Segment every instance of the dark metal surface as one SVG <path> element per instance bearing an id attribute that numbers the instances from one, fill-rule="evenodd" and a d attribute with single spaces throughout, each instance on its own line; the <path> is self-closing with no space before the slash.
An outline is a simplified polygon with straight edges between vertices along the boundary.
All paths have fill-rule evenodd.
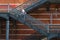
<path id="1" fill-rule="evenodd" d="M 8 13 L 0 13 L 0 17 L 4 18 L 5 19 L 9 18 L 8 17 Z"/>
<path id="2" fill-rule="evenodd" d="M 9 16 L 8 19 L 6 21 L 6 40 L 9 40 Z"/>
<path id="3" fill-rule="evenodd" d="M 60 0 L 47 0 L 51 3 L 60 3 Z"/>

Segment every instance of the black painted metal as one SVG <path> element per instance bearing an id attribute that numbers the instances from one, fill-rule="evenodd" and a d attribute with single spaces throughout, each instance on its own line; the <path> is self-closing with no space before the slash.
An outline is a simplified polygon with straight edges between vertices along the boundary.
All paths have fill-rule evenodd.
<path id="1" fill-rule="evenodd" d="M 58 4 L 60 4 L 60 0 L 48 0 L 48 2 Z"/>
<path id="2" fill-rule="evenodd" d="M 0 17 L 0 38 L 1 38 L 2 26 L 2 22 Z"/>
<path id="3" fill-rule="evenodd" d="M 24 24 L 34 29 L 34 30 L 38 31 L 40 33 L 44 34 L 44 35 L 48 36 L 49 39 L 48 40 L 51 39 L 53 37 L 57 36 L 57 34 L 50 34 L 48 35 L 48 33 L 45 30 L 47 30 L 47 28 L 46 27 L 49 27 L 47 25 L 43 25 L 44 23 L 41 22 L 41 21 L 34 20 L 35 18 L 31 17 L 30 15 L 26 14 L 23 15 L 21 10 L 19 10 L 20 6 L 15 9 L 10 11 L 10 14 L 9 13 L 0 13 L 0 17 L 6 18 L 5 19 L 8 19 L 9 16 L 15 19 L 15 20 L 17 20 L 21 22 Z M 39 0 L 39 2 L 35 4 L 33 3 L 33 5 L 29 5 L 29 6 L 27 5 L 26 7 L 28 8 L 24 8 L 27 13 L 30 10 L 44 3 L 44 2 L 46 2 L 47 0 L 45 0 L 43 1 L 43 0 Z M 9 26 L 9 24 L 7 20 L 7 28 L 6 31 L 8 32 L 6 33 L 6 40 L 9 40 L 9 33 L 8 33 L 9 32 L 9 27 L 8 26 Z M 60 3 L 60 1 L 59 0 L 48 0 L 50 3 Z M 40 25 L 35 26 L 35 25 L 32 25 L 33 23 L 36 23 L 36 24 L 42 24 L 41 26 Z M 44 27 L 44 30 L 43 29 L 39 28 L 39 26 L 41 27 L 42 26 Z M 47 7 L 47 10 L 49 10 L 49 7 Z M 23 18 L 26 18 L 26 19 Z M 26 20 L 26 19 L 28 19 Z M 21 6 L 22 7 L 22 6 Z M 17 8 L 18 8 L 18 9 Z M 14 25 L 15 26 L 15 25 Z M 7 31 L 8 30 L 8 31 Z M 8 35 L 7 35 L 8 34 Z"/>
<path id="4" fill-rule="evenodd" d="M 9 16 L 6 21 L 6 40 L 9 40 Z"/>
<path id="5" fill-rule="evenodd" d="M 8 18 L 8 14 L 10 13 L 0 13 L 0 17 L 5 18 L 3 19 L 7 19 Z"/>

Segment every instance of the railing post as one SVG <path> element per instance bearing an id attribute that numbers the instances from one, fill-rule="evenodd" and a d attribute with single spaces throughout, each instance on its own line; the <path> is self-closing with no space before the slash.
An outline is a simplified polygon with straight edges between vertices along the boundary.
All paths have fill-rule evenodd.
<path id="1" fill-rule="evenodd" d="M 6 40 L 9 40 L 9 17 L 7 17 L 6 24 Z M 8 14 L 10 10 L 9 0 L 8 1 Z"/>
<path id="2" fill-rule="evenodd" d="M 46 24 L 46 30 L 48 34 L 49 32 L 49 26 L 50 25 Z"/>
<path id="3" fill-rule="evenodd" d="M 50 40 L 48 37 L 47 40 Z"/>
<path id="4" fill-rule="evenodd" d="M 8 2 L 8 13 L 10 10 L 10 6 Z"/>
<path id="5" fill-rule="evenodd" d="M 6 40 L 9 40 L 9 17 L 6 21 Z"/>
<path id="6" fill-rule="evenodd" d="M 47 33 L 49 33 L 49 24 L 47 27 Z"/>

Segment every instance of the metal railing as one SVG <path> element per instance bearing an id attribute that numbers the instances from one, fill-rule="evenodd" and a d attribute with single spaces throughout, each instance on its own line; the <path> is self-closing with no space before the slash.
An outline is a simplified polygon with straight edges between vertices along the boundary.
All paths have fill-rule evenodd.
<path id="1" fill-rule="evenodd" d="M 1 6 L 0 11 L 1 12 L 9 12 L 10 8 L 9 10 L 9 4 L 0 4 L 0 8 Z M 6 8 L 3 8 L 4 7 Z"/>
<path id="2" fill-rule="evenodd" d="M 47 32 L 47 33 L 59 33 L 59 32 L 56 32 L 55 31 L 53 32 L 53 30 L 52 29 L 50 29 L 50 26 L 48 24 L 46 24 L 40 21 L 40 20 L 35 20 L 35 18 L 32 17 L 33 17 L 27 14 L 22 17 L 22 20 L 33 26 L 38 28 L 38 29 L 44 30 L 45 32 Z M 27 2 L 23 3 L 23 4 L 16 7 L 15 9 L 11 10 L 11 13 L 9 13 L 15 16 L 19 19 L 19 17 L 21 17 L 24 13 L 21 11 L 29 7 L 29 6 L 33 5 L 34 3 L 36 3 L 42 0 L 34 0 L 33 2 L 32 0 L 28 0 Z M 50 21 L 52 23 L 52 15 L 51 18 L 50 17 L 51 21 Z M 38 25 L 33 25 L 33 24 L 38 24 Z M 55 30 L 58 31 L 58 30 L 54 29 Z M 26 12 L 25 12 L 26 13 Z M 51 30 L 52 30 L 52 31 Z"/>
<path id="3" fill-rule="evenodd" d="M 47 29 L 47 31 L 48 33 L 52 32 L 53 30 L 57 31 L 55 33 L 58 33 L 58 30 L 60 30 L 60 29 L 51 29 L 49 28 L 49 25 L 47 25 L 46 29 L 44 29 L 45 27 L 44 26 L 46 26 L 46 24 L 42 24 L 42 26 L 41 25 L 42 22 L 40 24 L 39 21 L 35 20 L 34 18 L 31 18 L 31 16 L 30 15 L 28 16 L 28 15 L 25 15 L 26 18 L 25 19 L 27 19 L 25 21 L 31 23 L 32 26 L 33 24 L 39 24 L 39 25 L 34 25 L 34 26 L 38 26 L 39 29 L 39 26 L 40 26 L 41 29 L 46 30 Z M 24 3 L 23 4 L 16 7 L 14 10 L 11 11 L 16 13 L 11 13 L 11 14 L 15 14 L 16 15 L 17 14 L 17 15 L 19 14 L 20 15 L 20 13 L 22 10 L 21 9 L 26 9 L 28 7 L 32 5 L 35 3 L 39 2 L 40 0 L 39 1 L 38 0 L 34 0 L 32 1 L 32 0 L 29 0 Z M 1 7 L 0 12 L 9 12 L 12 8 L 10 7 L 10 4 L 0 4 L 0 6 L 7 6 L 7 8 L 4 9 L 4 8 L 3 9 Z M 51 20 L 52 20 L 52 17 L 51 17 Z M 28 17 L 30 18 L 28 19 Z M 17 14 L 17 13 L 19 13 Z M 45 25 L 43 26 L 43 25 Z"/>
<path id="4" fill-rule="evenodd" d="M 25 13 L 27 12 L 24 12 L 23 14 L 23 12 L 16 9 L 14 10 L 13 10 L 10 12 L 14 15 L 11 15 L 17 17 L 14 19 L 16 19 L 21 22 L 27 25 L 40 33 L 40 32 L 44 31 L 45 32 L 47 33 L 47 25 L 44 25 L 44 23 L 40 21 L 36 20 L 34 20 L 36 19 L 31 16 Z M 32 25 L 34 24 L 42 24 L 40 25 Z M 44 34 L 45 34 L 45 33 L 44 32 Z M 42 30 L 42 31 L 41 31 L 41 30 Z"/>
<path id="5" fill-rule="evenodd" d="M 31 1 L 33 0 L 29 0 L 24 3 L 16 7 L 16 9 L 19 9 L 17 10 L 21 9 L 25 9 L 34 4 L 42 0 L 35 0 Z"/>
<path id="6" fill-rule="evenodd" d="M 11 4 L 7 3 L 9 4 L 0 4 L 0 12 L 8 12 L 14 8 L 16 8 L 12 6 L 16 6 L 20 4 Z"/>
<path id="7" fill-rule="evenodd" d="M 60 29 L 50 29 L 51 25 L 54 25 L 52 24 L 46 24 L 42 22 L 39 20 L 37 20 L 31 16 L 27 14 L 23 16 L 22 19 L 23 20 L 31 25 L 33 25 L 35 27 L 36 26 L 39 30 L 39 27 L 42 31 L 43 30 L 48 33 L 60 33 Z M 15 9 L 16 10 L 12 10 L 13 15 L 16 15 L 14 16 L 19 17 L 20 15 L 20 17 L 24 14 L 20 14 L 23 13 L 19 10 Z M 52 15 L 51 18 L 50 22 L 53 23 L 51 22 L 52 20 Z M 57 26 L 60 25 L 60 24 L 56 24 Z"/>

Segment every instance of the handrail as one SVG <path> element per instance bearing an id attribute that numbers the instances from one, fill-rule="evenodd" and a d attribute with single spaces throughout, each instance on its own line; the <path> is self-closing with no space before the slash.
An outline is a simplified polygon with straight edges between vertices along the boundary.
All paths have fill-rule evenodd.
<path id="1" fill-rule="evenodd" d="M 27 1 L 23 3 L 20 5 L 19 5 L 13 9 L 11 10 L 13 10 L 18 7 L 22 5 L 27 2 L 29 1 Z"/>
<path id="2" fill-rule="evenodd" d="M 23 7 L 22 5 L 25 5 L 28 4 L 31 1 L 31 2 L 34 2 L 34 0 L 33 1 L 32 0 L 29 0 L 16 7 L 13 9 L 12 10 L 17 9 L 18 8 L 18 9 L 24 9 L 24 8 L 22 8 Z M 39 1 L 38 0 L 36 0 L 36 2 L 31 4 L 32 5 L 38 2 L 37 1 L 39 2 L 40 0 Z M 30 4 L 29 5 L 30 5 Z M 27 5 L 28 6 L 28 5 Z M 19 7 L 19 8 L 18 7 Z M 25 9 L 26 9 L 26 8 Z"/>
<path id="3" fill-rule="evenodd" d="M 28 26 L 30 25 L 31 28 L 35 29 L 35 30 L 40 32 L 44 31 L 45 33 L 47 33 L 47 27 L 48 27 L 48 25 L 43 25 L 44 23 L 40 21 L 34 20 L 35 18 L 27 14 L 25 14 L 23 18 L 21 18 L 23 14 L 19 14 L 19 13 L 22 13 L 21 9 L 20 11 L 16 9 L 11 11 L 12 14 L 12 16 L 18 17 L 19 20 L 19 16 L 20 18 L 23 21 L 23 24 L 25 22 L 26 25 L 28 25 Z M 33 25 L 33 24 L 42 24 L 42 25 Z M 41 31 L 41 30 L 43 30 Z M 18 13 L 17 12 L 18 12 Z M 20 16 L 21 16 L 21 17 Z M 32 26 L 32 27 L 31 26 Z M 45 35 L 46 35 L 46 34 Z"/>

